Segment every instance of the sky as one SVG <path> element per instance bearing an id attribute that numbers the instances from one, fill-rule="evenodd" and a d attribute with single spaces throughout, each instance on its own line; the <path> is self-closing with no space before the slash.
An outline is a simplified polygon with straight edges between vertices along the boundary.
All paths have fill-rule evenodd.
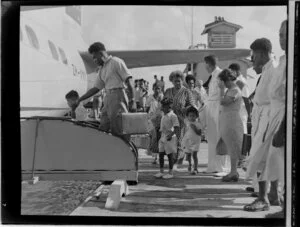
<path id="1" fill-rule="evenodd" d="M 103 42 L 108 50 L 140 50 L 163 49 L 186 49 L 191 45 L 192 11 L 194 16 L 193 25 L 193 44 L 207 43 L 207 35 L 201 35 L 205 25 L 214 21 L 215 16 L 223 17 L 226 21 L 237 24 L 244 27 L 237 32 L 237 48 L 249 48 L 251 44 L 255 39 L 264 37 L 269 39 L 273 46 L 273 53 L 279 58 L 283 53 L 280 47 L 278 34 L 281 22 L 287 18 L 287 10 L 285 6 L 273 6 L 223 7 L 215 6 L 211 7 L 203 6 L 185 6 L 82 6 L 82 32 L 84 40 L 89 44 L 98 41 Z M 167 76 L 174 70 L 184 70 L 185 65 L 166 66 L 130 69 L 134 79 L 143 78 L 149 81 L 151 86 L 153 82 L 153 75 L 164 76 L 167 88 L 171 86 Z"/>

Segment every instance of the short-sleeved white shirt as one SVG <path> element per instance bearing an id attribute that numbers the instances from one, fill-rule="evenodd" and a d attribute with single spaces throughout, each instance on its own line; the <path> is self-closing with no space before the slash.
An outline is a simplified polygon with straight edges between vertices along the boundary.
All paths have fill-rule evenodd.
<path id="1" fill-rule="evenodd" d="M 255 103 L 259 106 L 263 105 L 267 105 L 270 104 L 269 91 L 269 86 L 273 76 L 275 67 L 275 62 L 272 60 L 271 60 L 265 64 L 262 70 L 261 78 L 259 83 L 256 89 L 253 101 Z"/>
<path id="2" fill-rule="evenodd" d="M 130 75 L 130 73 L 125 63 L 121 58 L 109 56 L 108 60 L 106 61 L 102 67 L 100 67 L 97 78 L 94 86 L 101 90 L 104 88 L 108 90 L 110 89 L 117 88 L 125 88 L 124 82 Z"/>
<path id="3" fill-rule="evenodd" d="M 285 104 L 286 94 L 286 55 L 284 55 L 280 57 L 279 63 L 275 71 L 271 82 L 269 86 L 269 95 L 271 102 L 275 100 L 276 102 L 280 102 Z"/>
<path id="4" fill-rule="evenodd" d="M 161 120 L 161 124 L 160 131 L 162 132 L 162 136 L 163 138 L 174 131 L 174 127 L 178 126 L 179 128 L 179 121 L 177 115 L 172 111 L 171 110 L 168 114 L 164 115 L 163 116 Z"/>

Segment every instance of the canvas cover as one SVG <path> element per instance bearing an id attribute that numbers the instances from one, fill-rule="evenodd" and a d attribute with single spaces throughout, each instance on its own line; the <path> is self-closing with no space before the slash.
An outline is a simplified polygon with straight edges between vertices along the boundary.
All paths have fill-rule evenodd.
<path id="1" fill-rule="evenodd" d="M 70 120 L 52 119 L 43 118 L 39 119 L 32 118 L 21 122 L 21 155 L 22 171 L 58 171 L 78 171 L 82 170 L 87 171 L 133 171 L 137 172 L 137 152 L 133 146 L 120 138 L 101 131 L 95 127 L 78 122 L 74 122 Z"/>

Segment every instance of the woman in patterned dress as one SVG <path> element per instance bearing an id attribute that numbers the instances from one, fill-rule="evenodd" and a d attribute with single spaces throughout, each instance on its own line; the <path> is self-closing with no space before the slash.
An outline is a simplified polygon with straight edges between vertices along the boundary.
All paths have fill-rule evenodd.
<path id="1" fill-rule="evenodd" d="M 184 121 L 185 117 L 185 112 L 188 106 L 194 106 L 196 109 L 196 105 L 195 100 L 190 90 L 184 87 L 183 84 L 184 76 L 182 72 L 178 70 L 179 71 L 174 71 L 170 74 L 169 78 L 172 83 L 173 83 L 173 87 L 169 88 L 165 91 L 164 98 L 168 98 L 173 100 L 173 103 L 172 108 L 174 112 L 177 116 L 179 121 L 180 127 L 181 135 L 178 142 L 178 147 L 179 153 L 178 160 L 177 164 L 182 164 L 184 156 L 184 154 L 180 147 L 181 141 L 185 132 L 185 125 Z"/>

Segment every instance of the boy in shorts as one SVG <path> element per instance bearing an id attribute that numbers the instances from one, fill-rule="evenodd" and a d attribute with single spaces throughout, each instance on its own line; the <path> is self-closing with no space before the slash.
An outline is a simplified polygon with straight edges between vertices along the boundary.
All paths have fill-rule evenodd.
<path id="1" fill-rule="evenodd" d="M 202 126 L 198 120 L 197 120 L 199 117 L 199 113 L 197 109 L 191 106 L 187 109 L 186 113 L 187 121 L 186 120 L 187 126 L 187 130 L 182 140 L 182 141 L 181 145 L 183 150 L 186 154 L 188 163 L 189 163 L 188 170 L 192 175 L 196 175 L 198 172 L 198 159 L 197 154 L 200 146 L 201 140 L 201 130 Z M 192 164 L 191 157 L 193 157 L 194 166 L 194 170 L 192 172 Z"/>
<path id="2" fill-rule="evenodd" d="M 180 131 L 178 118 L 171 109 L 172 101 L 173 100 L 164 98 L 161 102 L 161 109 L 164 114 L 161 120 L 161 124 L 160 129 L 161 133 L 161 137 L 159 141 L 159 154 L 160 172 L 155 175 L 156 178 L 160 178 L 169 179 L 174 177 L 173 174 L 174 157 L 177 151 L 177 142 L 179 138 L 180 134 Z M 164 157 L 165 153 L 167 155 L 169 163 L 169 173 L 165 175 L 164 174 Z"/>

